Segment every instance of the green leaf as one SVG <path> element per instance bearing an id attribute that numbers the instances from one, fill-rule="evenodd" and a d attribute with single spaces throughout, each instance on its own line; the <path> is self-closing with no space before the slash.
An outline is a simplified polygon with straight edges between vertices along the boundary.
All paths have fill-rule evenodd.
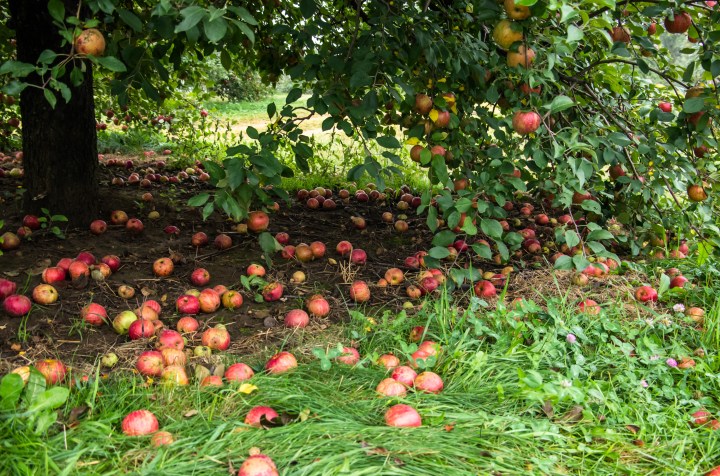
<path id="1" fill-rule="evenodd" d="M 24 383 L 21 376 L 19 374 L 9 373 L 0 380 L 0 411 L 5 410 L 9 410 L 15 408 L 24 388 Z"/>
<path id="2" fill-rule="evenodd" d="M 253 31 L 249 28 L 247 24 L 236 20 L 232 21 L 246 37 L 254 44 L 255 42 L 255 35 Z"/>
<path id="3" fill-rule="evenodd" d="M 55 108 L 57 101 L 57 99 L 54 93 L 50 89 L 44 88 L 43 91 L 44 96 L 47 101 L 53 109 Z"/>
<path id="4" fill-rule="evenodd" d="M 247 136 L 254 140 L 258 140 L 259 138 L 259 134 L 258 130 L 254 127 L 252 126 L 248 126 L 246 130 Z"/>
<path id="5" fill-rule="evenodd" d="M 492 258 L 492 251 L 490 247 L 484 244 L 475 243 L 471 247 L 479 257 L 484 259 L 488 259 L 488 260 Z"/>
<path id="6" fill-rule="evenodd" d="M 443 157 L 439 155 L 435 155 L 432 159 L 431 164 L 433 170 L 438 180 L 441 184 L 445 184 L 448 182 L 449 178 L 447 167 L 445 161 Z"/>
<path id="7" fill-rule="evenodd" d="M 565 241 L 567 245 L 567 246 L 572 248 L 573 247 L 577 246 L 580 242 L 581 241 L 579 235 L 573 230 L 568 230 L 564 232 Z"/>
<path id="8" fill-rule="evenodd" d="M 210 197 L 210 193 L 204 193 L 191 197 L 188 201 L 188 205 L 191 206 L 196 206 L 194 207 L 202 206 L 207 202 Z"/>
<path id="9" fill-rule="evenodd" d="M 211 43 L 216 43 L 223 39 L 227 31 L 227 23 L 224 18 L 220 17 L 210 21 L 203 20 L 203 25 L 206 36 Z"/>
<path id="10" fill-rule="evenodd" d="M 437 218 L 438 214 L 437 208 L 431 206 L 428 210 L 428 214 L 427 218 L 426 223 L 431 232 L 435 232 L 438 226 L 437 222 Z"/>
<path id="11" fill-rule="evenodd" d="M 715 60 L 713 62 L 712 60 L 710 71 L 712 79 L 713 78 L 720 76 L 720 60 Z"/>
<path id="12" fill-rule="evenodd" d="M 573 267 L 573 262 L 571 257 L 566 255 L 558 257 L 554 264 L 554 269 L 565 270 L 571 270 Z"/>
<path id="13" fill-rule="evenodd" d="M 587 237 L 587 240 L 590 241 L 594 240 L 595 241 L 613 239 L 614 236 L 610 232 L 606 230 L 599 229 L 590 232 Z"/>
<path id="14" fill-rule="evenodd" d="M 299 5 L 301 13 L 304 18 L 308 19 L 314 15 L 317 9 L 317 7 L 314 0 L 300 0 L 300 5 Z"/>
<path id="15" fill-rule="evenodd" d="M 377 141 L 380 146 L 386 148 L 396 149 L 401 147 L 401 145 L 397 138 L 390 136 L 382 136 L 378 138 L 377 137 Z"/>
<path id="16" fill-rule="evenodd" d="M 31 405 L 28 408 L 28 412 L 36 413 L 46 409 L 54 409 L 63 405 L 66 401 L 69 394 L 69 389 L 65 387 L 52 387 L 39 395 L 33 400 Z"/>
<path id="17" fill-rule="evenodd" d="M 443 259 L 450 255 L 450 252 L 447 247 L 439 246 L 435 246 L 428 251 L 428 255 L 434 258 L 439 259 Z"/>
<path id="18" fill-rule="evenodd" d="M 481 229 L 487 236 L 496 240 L 501 239 L 503 231 L 502 226 L 497 220 L 484 218 L 481 220 L 480 227 Z"/>
<path id="19" fill-rule="evenodd" d="M 286 98 L 286 104 L 291 104 L 298 100 L 299 100 L 302 95 L 302 89 L 298 88 L 293 88 L 288 94 Z"/>
<path id="20" fill-rule="evenodd" d="M 36 68 L 34 65 L 18 61 L 13 60 L 9 60 L 0 65 L 0 75 L 5 74 L 10 74 L 14 77 L 19 78 L 24 77 L 30 74 L 36 70 Z"/>
<path id="21" fill-rule="evenodd" d="M 660 284 L 658 288 L 658 293 L 659 295 L 663 295 L 670 287 L 671 280 L 669 276 L 666 274 L 662 274 L 660 278 Z"/>
<path id="22" fill-rule="evenodd" d="M 601 205 L 597 202 L 593 200 L 584 200 L 581 205 L 582 208 L 587 211 L 591 211 L 595 213 L 600 214 L 602 213 Z"/>
<path id="23" fill-rule="evenodd" d="M 258 24 L 254 17 L 250 14 L 248 10 L 243 7 L 237 7 L 231 6 L 227 9 L 237 14 L 240 19 L 246 23 L 252 25 L 256 25 Z"/>
<path id="24" fill-rule="evenodd" d="M 126 9 L 118 8 L 118 14 L 121 20 L 127 25 L 135 32 L 141 32 L 143 25 L 142 21 L 132 12 Z"/>
<path id="25" fill-rule="evenodd" d="M 573 100 L 569 96 L 560 95 L 555 97 L 551 103 L 543 106 L 546 110 L 547 108 L 551 114 L 554 114 L 562 111 L 574 106 L 575 104 Z"/>
<path id="26" fill-rule="evenodd" d="M 683 111 L 688 114 L 693 114 L 699 112 L 703 110 L 705 105 L 705 99 L 701 97 L 694 97 L 688 99 L 684 101 L 683 107 Z"/>
<path id="27" fill-rule="evenodd" d="M 567 42 L 571 43 L 580 41 L 584 38 L 584 34 L 583 30 L 579 28 L 574 25 L 569 25 L 567 31 Z"/>
<path id="28" fill-rule="evenodd" d="M 112 56 L 108 56 L 106 57 L 97 57 L 96 60 L 100 65 L 109 70 L 115 72 L 124 72 L 128 70 L 125 64 L 117 58 Z"/>
<path id="29" fill-rule="evenodd" d="M 442 247 L 446 247 L 452 245 L 456 238 L 456 234 L 450 230 L 444 230 L 434 235 L 432 242 L 434 246 Z"/>
<path id="30" fill-rule="evenodd" d="M 274 102 L 267 104 L 267 112 L 269 119 L 272 119 L 275 115 L 277 111 L 277 107 L 275 103 Z"/>
<path id="31" fill-rule="evenodd" d="M 581 271 L 591 264 L 585 257 L 583 254 L 577 254 L 572 257 L 572 261 L 574 265 L 576 270 Z"/>
<path id="32" fill-rule="evenodd" d="M 38 63 L 45 64 L 49 65 L 50 64 L 55 61 L 56 57 L 57 59 L 58 54 L 52 50 L 46 49 L 39 55 L 38 59 Z"/>
<path id="33" fill-rule="evenodd" d="M 192 5 L 185 8 L 180 11 L 180 13 L 184 18 L 175 28 L 175 33 L 185 32 L 196 26 L 205 16 L 207 14 L 206 10 L 201 7 L 196 5 Z"/>
<path id="34" fill-rule="evenodd" d="M 60 0 L 49 0 L 48 5 L 48 10 L 52 18 L 57 21 L 61 23 L 65 22 L 65 8 L 63 2 Z"/>

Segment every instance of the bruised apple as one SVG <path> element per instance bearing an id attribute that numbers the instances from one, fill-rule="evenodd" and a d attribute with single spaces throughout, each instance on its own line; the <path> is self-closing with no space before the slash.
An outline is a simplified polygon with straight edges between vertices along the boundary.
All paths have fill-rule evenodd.
<path id="1" fill-rule="evenodd" d="M 297 361 L 293 354 L 289 352 L 283 351 L 270 358 L 266 364 L 265 368 L 269 373 L 276 374 L 283 373 L 297 367 Z"/>

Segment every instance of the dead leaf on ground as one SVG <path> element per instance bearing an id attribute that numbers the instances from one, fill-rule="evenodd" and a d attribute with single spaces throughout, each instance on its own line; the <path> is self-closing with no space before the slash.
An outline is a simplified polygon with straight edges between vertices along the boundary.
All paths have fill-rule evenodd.
<path id="1" fill-rule="evenodd" d="M 636 434 L 640 431 L 640 427 L 635 425 L 626 425 L 626 429 L 632 433 L 632 434 Z"/>
<path id="2" fill-rule="evenodd" d="M 183 415 L 186 418 L 190 418 L 197 415 L 199 413 L 198 410 L 192 409 L 194 410 L 190 410 Z"/>

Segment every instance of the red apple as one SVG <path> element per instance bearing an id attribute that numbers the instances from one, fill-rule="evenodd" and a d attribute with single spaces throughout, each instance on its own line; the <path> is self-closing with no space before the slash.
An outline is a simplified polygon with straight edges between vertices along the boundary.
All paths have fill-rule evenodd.
<path id="1" fill-rule="evenodd" d="M 174 267 L 173 261 L 169 258 L 158 258 L 154 263 L 152 268 L 155 275 L 159 277 L 165 277 L 169 276 L 173 273 Z"/>
<path id="2" fill-rule="evenodd" d="M 237 363 L 229 366 L 226 370 L 224 376 L 225 379 L 230 382 L 241 382 L 249 379 L 254 376 L 254 371 L 247 364 L 241 363 Z"/>
<path id="3" fill-rule="evenodd" d="M 191 238 L 191 242 L 192 246 L 197 247 L 201 247 L 207 245 L 209 241 L 209 239 L 206 233 L 199 231 L 201 232 L 196 232 Z"/>
<path id="4" fill-rule="evenodd" d="M 153 413 L 147 410 L 142 409 L 131 412 L 122 420 L 122 430 L 125 435 L 130 436 L 142 436 L 151 434 L 155 432 L 159 429 L 159 424 L 157 419 Z"/>
<path id="5" fill-rule="evenodd" d="M 182 316 L 176 324 L 176 328 L 178 332 L 185 333 L 189 333 L 198 331 L 199 325 L 198 321 L 194 318 L 190 316 Z"/>
<path id="6" fill-rule="evenodd" d="M 65 377 L 67 371 L 65 365 L 60 360 L 52 359 L 46 359 L 40 361 L 35 364 L 35 368 L 43 375 L 46 381 L 47 385 L 54 385 L 61 382 Z"/>
<path id="7" fill-rule="evenodd" d="M 178 312 L 182 314 L 197 314 L 200 310 L 200 303 L 197 297 L 190 295 L 181 295 L 176 301 L 176 307 Z"/>
<path id="8" fill-rule="evenodd" d="M 128 329 L 128 335 L 131 340 L 137 340 L 143 338 L 148 338 L 153 336 L 155 332 L 155 327 L 152 321 L 144 319 L 137 319 L 131 323 Z"/>
<path id="9" fill-rule="evenodd" d="M 172 444 L 174 441 L 173 435 L 166 431 L 159 431 L 152 435 L 150 443 L 154 447 L 158 447 Z"/>
<path id="10" fill-rule="evenodd" d="M 433 372 L 425 371 L 418 375 L 417 376 L 414 381 L 414 389 L 422 391 L 428 393 L 434 393 L 436 394 L 443 390 L 444 384 L 440 376 Z"/>
<path id="11" fill-rule="evenodd" d="M 61 282 L 65 280 L 66 276 L 65 270 L 59 267 L 49 267 L 43 270 L 41 278 L 44 284 L 51 284 L 57 282 Z"/>
<path id="12" fill-rule="evenodd" d="M 482 298 L 486 298 L 493 297 L 497 295 L 497 291 L 494 285 L 489 281 L 485 280 L 481 280 L 476 283 L 474 287 L 474 291 L 477 296 Z"/>
<path id="13" fill-rule="evenodd" d="M 32 307 L 32 302 L 27 296 L 13 294 L 6 297 L 3 302 L 3 310 L 9 315 L 13 317 L 20 317 L 29 313 Z"/>
<path id="14" fill-rule="evenodd" d="M 691 423 L 696 426 L 701 426 L 707 424 L 712 418 L 712 414 L 705 409 L 701 409 L 691 414 Z"/>
<path id="15" fill-rule="evenodd" d="M 674 11 L 672 20 L 670 17 L 666 17 L 664 21 L 665 28 L 668 33 L 678 34 L 682 34 L 688 31 L 692 23 L 692 18 L 688 13 L 684 12 Z"/>
<path id="16" fill-rule="evenodd" d="M 350 297 L 356 302 L 366 302 L 370 300 L 371 295 L 370 290 L 367 284 L 363 281 L 358 280 L 353 282 L 350 288 Z"/>
<path id="17" fill-rule="evenodd" d="M 399 366 L 400 361 L 395 355 L 391 354 L 383 354 L 377 359 L 376 363 L 383 366 L 389 370 L 393 369 Z"/>
<path id="18" fill-rule="evenodd" d="M 275 238 L 277 242 L 283 246 L 288 244 L 290 240 L 290 237 L 288 233 L 284 232 L 280 232 L 275 235 Z"/>
<path id="19" fill-rule="evenodd" d="M 219 234 L 214 240 L 214 245 L 217 249 L 221 250 L 225 250 L 229 249 L 232 245 L 232 238 L 225 234 Z"/>
<path id="20" fill-rule="evenodd" d="M 578 307 L 581 313 L 585 313 L 589 315 L 597 315 L 601 313 L 601 308 L 597 302 L 591 299 L 585 299 L 578 304 Z"/>
<path id="21" fill-rule="evenodd" d="M 261 418 L 263 418 L 267 421 L 271 421 L 279 416 L 277 412 L 270 407 L 264 406 L 256 406 L 251 409 L 247 414 L 244 421 L 245 424 L 258 428 L 261 428 Z"/>
<path id="22" fill-rule="evenodd" d="M 661 102 L 658 104 L 658 108 L 664 112 L 668 113 L 672 111 L 672 104 L 668 102 Z"/>
<path id="23" fill-rule="evenodd" d="M 128 217 L 127 213 L 121 210 L 116 210 L 111 213 L 110 222 L 114 225 L 124 225 L 128 222 Z"/>
<path id="24" fill-rule="evenodd" d="M 253 454 L 245 460 L 238 471 L 238 476 L 278 476 L 279 474 L 275 464 L 271 458 L 263 454 Z"/>
<path id="25" fill-rule="evenodd" d="M 206 269 L 202 268 L 197 268 L 191 273 L 190 280 L 191 283 L 196 286 L 205 286 L 209 283 L 210 279 L 210 273 Z"/>
<path id="26" fill-rule="evenodd" d="M 403 404 L 397 404 L 388 409 L 385 414 L 385 421 L 388 426 L 397 427 L 418 427 L 422 424 L 420 415 L 418 413 L 413 407 Z"/>
<path id="27" fill-rule="evenodd" d="M 169 329 L 163 329 L 160 333 L 158 337 L 158 341 L 157 345 L 158 349 L 168 348 L 172 348 L 180 350 L 184 349 L 185 342 L 182 336 L 179 332 Z"/>
<path id="28" fill-rule="evenodd" d="M 316 259 L 321 258 L 325 255 L 326 249 L 326 248 L 325 244 L 319 241 L 315 241 L 310 244 L 310 248 L 313 256 Z"/>
<path id="29" fill-rule="evenodd" d="M 355 365 L 359 362 L 360 358 L 359 352 L 355 348 L 351 347 L 343 347 L 343 354 L 337 357 L 336 360 L 343 364 L 350 365 Z"/>
<path id="30" fill-rule="evenodd" d="M 304 310 L 300 309 L 294 309 L 289 311 L 286 315 L 284 319 L 284 324 L 288 327 L 297 327 L 302 328 L 306 327 L 309 323 L 309 316 Z"/>
<path id="31" fill-rule="evenodd" d="M 521 135 L 526 135 L 536 131 L 542 123 L 542 120 L 539 114 L 533 111 L 524 112 L 522 111 L 517 111 L 514 115 L 512 121 L 512 125 L 515 132 Z"/>
<path id="32" fill-rule="evenodd" d="M 222 294 L 221 299 L 222 304 L 224 308 L 231 310 L 241 307 L 244 301 L 242 295 L 238 292 L 233 290 L 229 290 Z"/>
<path id="33" fill-rule="evenodd" d="M 0 278 L 0 303 L 7 297 L 14 294 L 17 289 L 17 285 L 13 282 L 4 278 Z"/>
<path id="34" fill-rule="evenodd" d="M 399 366 L 394 369 L 390 377 L 409 387 L 413 386 L 417 373 L 411 367 L 407 366 Z"/>
<path id="35" fill-rule="evenodd" d="M 426 115 L 432 110 L 433 106 L 433 101 L 431 97 L 422 93 L 418 93 L 420 94 L 416 94 L 415 100 L 415 104 L 414 108 L 417 113 L 422 115 Z"/>
<path id="36" fill-rule="evenodd" d="M 253 263 L 248 266 L 246 272 L 247 276 L 256 276 L 261 277 L 265 276 L 266 272 L 265 268 L 262 265 Z"/>
<path id="37" fill-rule="evenodd" d="M 102 305 L 95 303 L 91 303 L 82 308 L 80 313 L 80 317 L 88 324 L 96 326 L 99 326 L 106 322 L 108 318 L 106 310 Z"/>
<path id="38" fill-rule="evenodd" d="M 358 265 L 364 265 L 367 260 L 367 255 L 365 251 L 361 249 L 357 248 L 351 251 L 350 255 L 350 259 L 351 263 Z"/>
<path id="39" fill-rule="evenodd" d="M 670 282 L 670 288 L 683 288 L 689 281 L 687 278 L 681 275 L 680 275 L 673 277 Z"/>
<path id="40" fill-rule="evenodd" d="M 328 302 L 325 298 L 320 295 L 312 295 L 306 302 L 306 306 L 310 314 L 316 317 L 323 317 L 327 316 L 330 312 L 330 306 Z"/>
<path id="41" fill-rule="evenodd" d="M 164 368 L 164 363 L 162 354 L 158 351 L 146 351 L 141 353 L 136 362 L 136 368 L 141 375 L 153 377 L 158 377 L 161 375 Z"/>
<path id="42" fill-rule="evenodd" d="M 94 220 L 90 225 L 90 230 L 92 234 L 96 235 L 100 235 L 104 233 L 107 229 L 107 223 L 103 220 L 97 219 L 99 220 Z"/>
<path id="43" fill-rule="evenodd" d="M 253 232 L 259 233 L 268 229 L 269 223 L 269 216 L 265 212 L 259 211 L 253 211 L 249 213 L 247 221 L 248 229 Z"/>
<path id="44" fill-rule="evenodd" d="M 222 377 L 214 375 L 211 375 L 204 377 L 200 384 L 200 387 L 222 387 L 223 385 Z"/>
<path id="45" fill-rule="evenodd" d="M 142 221 L 136 218 L 130 218 L 126 223 L 126 230 L 133 234 L 137 234 L 141 233 L 144 229 L 144 225 L 143 225 Z"/>
<path id="46" fill-rule="evenodd" d="M 281 256 L 285 259 L 290 259 L 294 258 L 295 254 L 295 246 L 291 245 L 287 245 L 282 249 L 281 254 Z"/>
<path id="47" fill-rule="evenodd" d="M 217 325 L 216 327 L 208 329 L 202 334 L 201 340 L 203 345 L 208 347 L 213 350 L 226 350 L 230 344 L 230 336 L 224 325 Z"/>
<path id="48" fill-rule="evenodd" d="M 345 256 L 351 253 L 353 249 L 352 244 L 348 241 L 341 241 L 337 244 L 336 249 L 337 253 L 341 255 L 341 256 Z"/>
<path id="49" fill-rule="evenodd" d="M 277 374 L 285 372 L 297 367 L 297 362 L 293 354 L 286 352 L 280 352 L 269 359 L 266 364 L 265 369 L 270 373 Z"/>
<path id="50" fill-rule="evenodd" d="M 199 303 L 200 307 L 200 311 L 204 313 L 210 313 L 214 312 L 219 308 L 221 304 L 221 300 L 219 295 L 212 289 L 204 289 L 200 294 L 198 298 Z"/>
<path id="51" fill-rule="evenodd" d="M 658 300 L 658 295 L 656 290 L 650 286 L 645 285 L 640 287 L 636 289 L 635 293 L 635 297 L 638 301 L 643 302 L 647 302 L 651 301 L 654 302 Z"/>
<path id="52" fill-rule="evenodd" d="M 383 396 L 390 397 L 404 397 L 407 392 L 407 387 L 398 381 L 391 378 L 385 378 L 380 382 L 376 388 L 376 392 Z"/>
<path id="53" fill-rule="evenodd" d="M 263 288 L 262 294 L 265 301 L 270 302 L 277 301 L 282 297 L 283 291 L 283 287 L 281 283 L 277 282 L 274 282 L 267 285 Z"/>
<path id="54" fill-rule="evenodd" d="M 303 243 L 299 243 L 295 248 L 295 256 L 299 261 L 304 263 L 312 261 L 314 257 L 312 250 L 309 245 Z"/>

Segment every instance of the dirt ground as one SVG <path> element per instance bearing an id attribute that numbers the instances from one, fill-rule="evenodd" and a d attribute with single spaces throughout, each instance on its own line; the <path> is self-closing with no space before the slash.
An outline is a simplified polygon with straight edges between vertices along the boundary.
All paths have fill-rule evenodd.
<path id="1" fill-rule="evenodd" d="M 256 302 L 257 295 L 242 287 L 240 281 L 250 263 L 264 263 L 256 235 L 234 232 L 234 224 L 215 213 L 203 223 L 198 210 L 186 207 L 187 199 L 210 186 L 193 178 L 173 186 L 156 182 L 147 190 L 134 185 L 111 186 L 112 177 L 127 177 L 133 171 L 143 172 L 142 165 L 132 170 L 116 167 L 101 167 L 101 218 L 108 222 L 112 210 L 125 210 L 130 217 L 140 218 L 146 227 L 140 235 L 130 235 L 123 225 L 109 225 L 106 233 L 96 237 L 86 229 L 67 229 L 63 240 L 41 230 L 36 232 L 17 249 L 0 256 L 0 276 L 18 283 L 18 291 L 29 296 L 35 286 L 41 282 L 40 272 L 65 257 L 74 258 L 80 251 L 90 251 L 98 260 L 105 255 L 116 255 L 121 258 L 122 267 L 104 281 L 74 284 L 69 281 L 56 284 L 60 297 L 57 303 L 47 306 L 35 305 L 28 317 L 18 319 L 0 312 L 0 372 L 43 358 L 59 358 L 76 367 L 90 368 L 97 358 L 110 351 L 133 358 L 139 346 L 151 347 L 152 343 L 130 342 L 127 337 L 116 334 L 110 325 L 95 327 L 85 324 L 80 317 L 81 308 L 92 301 L 104 305 L 111 319 L 123 310 L 136 309 L 147 299 L 158 300 L 162 306 L 160 318 L 171 329 L 180 316 L 175 308 L 175 299 L 192 286 L 188 278 L 195 268 L 202 267 L 211 273 L 210 287 L 221 284 L 230 289 L 240 290 L 244 297 L 244 305 L 236 311 L 222 310 L 213 314 L 199 314 L 200 329 L 219 323 L 226 324 L 233 340 L 228 352 L 242 354 L 258 351 L 258 347 L 279 344 L 292 333 L 281 325 L 287 310 L 303 307 L 304 298 L 319 292 L 329 300 L 332 310 L 327 319 L 312 319 L 316 329 L 321 330 L 338 321 L 348 319 L 348 310 L 358 306 L 348 297 L 348 284 L 355 279 L 363 279 L 371 285 L 372 299 L 361 307 L 400 309 L 407 298 L 404 286 L 381 288 L 373 286 L 389 267 L 411 271 L 403 264 L 406 257 L 431 247 L 432 234 L 424 224 L 426 216 L 417 216 L 411 208 L 407 213 L 409 230 L 401 235 L 381 219 L 382 212 L 389 211 L 398 214 L 396 196 L 383 202 L 359 202 L 352 197 L 346 205 L 334 195 L 338 206 L 335 210 L 311 210 L 298 201 L 281 205 L 280 211 L 271 215 L 270 233 L 287 232 L 293 245 L 322 241 L 327 247 L 326 257 L 306 263 L 284 259 L 277 254 L 265 280 L 282 282 L 286 289 L 282 300 L 274 303 Z M 20 179 L 0 178 L 0 191 L 6 230 L 17 230 L 23 218 L 16 192 Z M 342 240 L 348 240 L 368 253 L 367 265 L 351 267 L 335 253 L 335 245 Z M 168 279 L 153 276 L 152 265 L 157 258 L 172 256 L 176 264 L 174 272 Z M 189 239 L 196 231 L 204 231 L 210 237 L 210 245 L 198 249 L 192 246 Z M 219 233 L 227 233 L 233 240 L 232 248 L 218 251 L 211 243 Z M 136 289 L 135 297 L 127 300 L 118 297 L 117 290 L 123 283 Z M 306 283 L 295 285 L 289 279 L 296 270 L 303 270 L 307 276 Z M 349 218 L 354 216 L 364 217 L 368 227 L 357 231 Z M 178 237 L 165 234 L 164 228 L 173 224 L 181 230 Z M 141 195 L 149 190 L 154 196 L 152 203 L 142 202 Z M 500 271 L 498 266 L 485 262 L 480 264 L 484 270 Z M 553 229 L 540 227 L 537 232 L 549 239 Z M 521 218 L 516 210 L 512 215 L 522 220 L 522 228 L 531 223 L 531 218 Z M 146 218 L 150 210 L 158 211 L 161 218 L 154 220 Z M 517 275 L 514 279 L 520 288 L 529 280 Z M 523 260 L 516 260 L 515 264 L 520 272 Z M 162 171 L 169 176 L 177 171 Z M 528 269 L 524 273 L 539 273 Z"/>

